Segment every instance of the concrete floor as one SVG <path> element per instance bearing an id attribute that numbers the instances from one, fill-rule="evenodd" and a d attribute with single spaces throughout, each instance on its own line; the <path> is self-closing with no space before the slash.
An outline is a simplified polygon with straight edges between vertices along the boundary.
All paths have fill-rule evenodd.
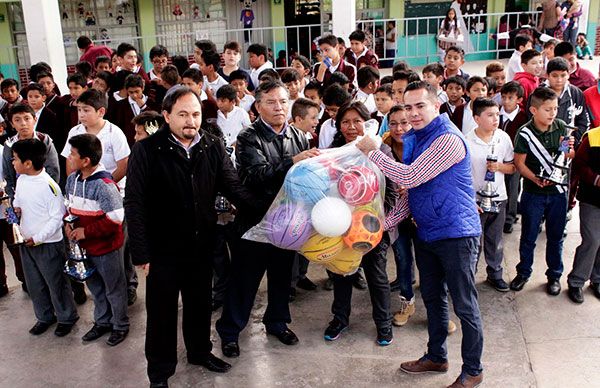
<path id="1" fill-rule="evenodd" d="M 409 376 L 398 371 L 400 362 L 420 357 L 426 348 L 427 335 L 425 311 L 417 290 L 417 311 L 407 326 L 395 329 L 395 342 L 387 347 L 378 347 L 375 342 L 376 334 L 367 291 L 355 291 L 350 329 L 336 342 L 324 342 L 322 334 L 330 318 L 331 292 L 322 290 L 307 292 L 300 290 L 296 301 L 291 304 L 293 322 L 290 326 L 301 340 L 297 346 L 287 347 L 272 337 L 266 337 L 261 321 L 266 302 L 264 284 L 257 299 L 250 323 L 240 338 L 241 357 L 231 361 L 233 368 L 227 375 L 212 374 L 200 367 L 187 365 L 182 339 L 179 346 L 180 361 L 176 375 L 169 381 L 172 387 L 318 387 L 322 386 L 339 387 L 442 387 L 452 383 L 460 371 L 460 331 L 450 336 L 448 342 L 450 370 L 447 374 L 431 376 Z M 600 387 L 600 302 L 586 288 L 584 305 L 574 305 L 564 293 L 554 298 L 545 293 L 544 260 L 545 236 L 544 232 L 539 237 L 533 276 L 521 293 L 498 293 L 484 283 L 485 270 L 482 262 L 477 277 L 480 303 L 485 329 L 484 362 L 485 387 Z M 140 285 L 138 302 L 130 308 L 131 330 L 126 341 L 112 349 L 101 340 L 84 345 L 80 338 L 91 327 L 93 302 L 89 301 L 78 309 L 81 317 L 70 336 L 56 338 L 51 330 L 36 338 L 26 332 L 35 323 L 30 299 L 21 291 L 8 258 L 10 294 L 0 300 L 0 387 L 20 388 L 49 387 L 147 387 L 144 352 L 144 280 Z M 574 212 L 564 250 L 565 274 L 561 284 L 566 288 L 566 274 L 570 271 L 574 252 L 580 241 L 578 215 Z M 519 223 L 513 233 L 505 236 L 505 279 L 513 278 L 518 257 Z M 309 267 L 309 277 L 321 284 L 325 278 L 324 270 L 316 264 Z M 465 69 L 473 74 L 481 74 L 484 63 L 474 63 Z M 597 73 L 598 59 L 585 62 L 585 66 Z M 217 334 L 213 333 L 216 355 L 221 355 Z M 394 310 L 399 306 L 396 296 L 392 301 Z M 393 274 L 395 270 L 390 260 L 388 273 Z"/>

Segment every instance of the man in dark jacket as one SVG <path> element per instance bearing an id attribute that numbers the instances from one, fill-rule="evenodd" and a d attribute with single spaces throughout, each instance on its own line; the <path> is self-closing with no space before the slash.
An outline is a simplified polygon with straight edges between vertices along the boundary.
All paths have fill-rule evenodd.
<path id="1" fill-rule="evenodd" d="M 163 103 L 163 113 L 166 123 L 157 133 L 136 144 L 130 158 L 125 200 L 125 212 L 129 230 L 131 254 L 134 264 L 144 264 L 148 270 L 146 301 L 147 305 L 146 354 L 150 386 L 167 387 L 167 379 L 174 374 L 177 362 L 177 335 L 178 301 L 181 292 L 183 304 L 183 335 L 189 363 L 203 366 L 214 372 L 226 372 L 231 366 L 211 353 L 211 254 L 214 241 L 217 217 L 214 205 L 217 192 L 221 192 L 242 210 L 245 204 L 256 203 L 241 184 L 221 141 L 208 133 L 198 133 L 202 119 L 200 98 L 189 88 L 180 86 L 167 95 Z"/>
<path id="2" fill-rule="evenodd" d="M 241 131 L 237 138 L 236 160 L 238 173 L 244 185 L 257 197 L 265 200 L 265 205 L 255 217 L 245 214 L 242 209 L 236 218 L 236 222 L 240 236 L 251 227 L 258 223 L 281 188 L 286 174 L 293 164 L 318 154 L 318 150 L 309 148 L 307 139 L 304 134 L 287 123 L 287 117 L 290 106 L 289 96 L 284 84 L 278 81 L 269 81 L 260 85 L 256 92 L 256 107 L 260 116 L 252 125 Z M 216 328 L 221 338 L 223 354 L 228 357 L 239 357 L 238 336 L 247 324 L 261 280 L 266 270 L 268 279 L 268 305 L 263 318 L 267 333 L 275 336 L 285 345 L 292 345 L 298 343 L 298 338 L 286 325 L 291 322 L 289 307 L 289 297 L 294 251 L 279 249 L 269 244 L 240 239 L 237 244 L 232 244 L 231 278 L 225 299 L 221 318 L 217 321 Z"/>

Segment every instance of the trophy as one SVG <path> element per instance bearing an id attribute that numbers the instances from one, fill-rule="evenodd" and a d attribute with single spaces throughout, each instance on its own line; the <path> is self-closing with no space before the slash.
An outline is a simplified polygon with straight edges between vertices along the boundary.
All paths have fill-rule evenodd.
<path id="1" fill-rule="evenodd" d="M 8 223 L 11 227 L 11 238 L 7 245 L 13 246 L 23 244 L 25 239 L 23 237 L 20 228 L 19 222 L 19 218 L 16 213 L 11 203 L 9 196 L 5 194 L 6 181 L 2 181 L 0 184 L 0 191 L 2 192 L 2 196 L 0 199 L 2 205 L 6 210 L 6 219 Z"/>
<path id="2" fill-rule="evenodd" d="M 88 258 L 85 249 L 81 247 L 78 241 L 69 239 L 68 244 L 68 248 L 67 259 L 64 266 L 64 272 L 71 278 L 79 282 L 83 282 L 89 278 L 94 273 L 96 269 Z M 75 229 L 75 224 L 79 217 L 70 214 L 63 218 L 65 223 L 71 226 L 71 229 Z"/>
<path id="3" fill-rule="evenodd" d="M 569 147 L 570 136 L 565 136 L 559 146 L 558 153 L 554 158 L 552 165 L 551 173 L 547 173 L 541 165 L 540 172 L 537 176 L 542 179 L 552 182 L 556 184 L 565 186 L 569 185 L 569 176 L 570 160 L 565 156 L 569 151 L 570 145 Z"/>
<path id="4" fill-rule="evenodd" d="M 476 193 L 481 197 L 479 204 L 480 208 L 486 213 L 494 213 L 496 214 L 500 212 L 498 204 L 492 199 L 499 196 L 496 189 L 493 184 L 495 181 L 495 173 L 487 169 L 484 179 L 486 183 L 483 189 Z M 494 146 L 492 145 L 491 151 L 486 158 L 486 162 L 498 162 L 498 157 L 494 153 Z"/>
<path id="5" fill-rule="evenodd" d="M 226 213 L 231 211 L 232 207 L 229 201 L 223 196 L 219 193 L 216 197 L 215 204 L 215 209 L 218 215 L 219 214 Z"/>

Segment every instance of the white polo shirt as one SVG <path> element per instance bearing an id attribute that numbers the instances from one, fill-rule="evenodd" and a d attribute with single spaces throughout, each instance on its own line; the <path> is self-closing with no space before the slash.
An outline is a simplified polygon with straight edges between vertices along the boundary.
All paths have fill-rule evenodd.
<path id="1" fill-rule="evenodd" d="M 223 112 L 219 110 L 217 113 L 217 124 L 223 133 L 226 141 L 226 146 L 229 147 L 237 141 L 237 137 L 241 130 L 251 124 L 248 113 L 244 109 L 237 106 L 234 106 L 232 111 L 225 116 Z"/>
<path id="2" fill-rule="evenodd" d="M 334 120 L 331 118 L 322 123 L 319 135 L 319 147 L 317 148 L 324 149 L 329 148 L 333 141 L 335 135 L 337 131 Z"/>

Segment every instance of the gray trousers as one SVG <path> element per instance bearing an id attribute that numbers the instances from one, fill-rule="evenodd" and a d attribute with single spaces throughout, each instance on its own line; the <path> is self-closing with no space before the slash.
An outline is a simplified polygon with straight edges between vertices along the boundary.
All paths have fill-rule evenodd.
<path id="1" fill-rule="evenodd" d="M 572 270 L 568 276 L 568 285 L 572 287 L 583 287 L 586 281 L 590 280 L 593 283 L 600 283 L 600 208 L 580 201 L 580 230 L 582 241 L 576 250 Z"/>
<path id="2" fill-rule="evenodd" d="M 505 174 L 504 178 L 508 197 L 506 208 L 506 214 L 504 223 L 507 225 L 513 225 L 516 221 L 518 210 L 518 201 L 521 184 L 520 185 L 521 177 L 520 172 L 516 172 L 512 174 Z"/>
<path id="3" fill-rule="evenodd" d="M 24 273 L 35 315 L 38 321 L 46 323 L 53 322 L 56 318 L 59 323 L 73 324 L 79 317 L 74 303 L 71 288 L 63 271 L 63 267 L 66 259 L 63 241 L 58 242 L 43 244 L 32 247 L 20 246 L 20 251 Z"/>
<path id="4" fill-rule="evenodd" d="M 502 279 L 503 245 L 503 229 L 505 218 L 507 201 L 498 202 L 500 212 L 496 214 L 494 213 L 484 213 L 480 214 L 480 219 L 482 226 L 482 230 L 481 241 L 479 246 L 478 259 L 483 251 L 486 263 L 486 269 L 488 276 L 492 279 L 497 280 Z"/>
<path id="5" fill-rule="evenodd" d="M 124 267 L 120 248 L 101 256 L 92 256 L 88 255 L 88 257 L 96 267 L 96 271 L 87 281 L 87 285 L 94 299 L 95 306 L 94 311 L 94 316 L 95 324 L 102 326 L 112 326 L 112 330 L 127 330 L 129 326 L 129 321 L 127 313 L 127 283 L 125 278 Z"/>
<path id="6" fill-rule="evenodd" d="M 129 245 L 128 230 L 126 222 L 123 222 L 124 245 L 121 249 L 123 255 L 125 275 L 127 283 L 127 288 L 130 290 L 137 290 L 138 284 L 138 278 L 136 270 L 134 265 L 133 265 L 131 256 L 129 250 Z"/>

